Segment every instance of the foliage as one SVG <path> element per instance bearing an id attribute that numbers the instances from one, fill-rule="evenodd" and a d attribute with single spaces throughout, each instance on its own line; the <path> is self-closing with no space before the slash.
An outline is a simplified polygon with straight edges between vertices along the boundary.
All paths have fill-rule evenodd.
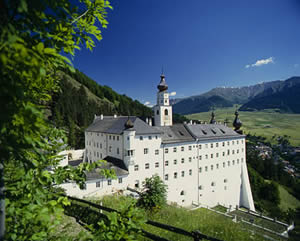
<path id="1" fill-rule="evenodd" d="M 84 171 L 94 167 L 87 164 L 83 165 L 78 169 L 70 169 L 56 168 L 59 161 L 56 154 L 65 139 L 63 131 L 53 128 L 45 119 L 45 109 L 51 98 L 51 93 L 58 91 L 58 79 L 56 73 L 58 67 L 66 68 L 66 63 L 71 63 L 64 55 L 74 55 L 76 49 L 80 49 L 84 45 L 90 50 L 95 44 L 94 39 L 101 40 L 101 32 L 98 26 L 107 27 L 107 8 L 111 8 L 108 1 L 100 0 L 91 1 L 83 0 L 79 2 L 66 0 L 56 1 L 49 1 L 3 0 L 0 6 L 0 70 L 0 79 L 1 83 L 0 102 L 2 110 L 0 120 L 0 141 L 1 145 L 0 154 L 5 170 L 6 220 L 6 240 L 46 240 L 60 220 L 64 206 L 69 204 L 67 199 L 54 194 L 54 185 L 72 179 L 81 185 L 85 176 Z M 53 167 L 51 172 L 49 166 Z"/>
<path id="2" fill-rule="evenodd" d="M 190 120 L 184 116 L 179 114 L 173 113 L 173 123 L 182 123 L 187 122 Z"/>
<path id="3" fill-rule="evenodd" d="M 134 203 L 131 203 L 128 207 L 123 207 L 119 213 L 113 212 L 107 214 L 108 219 L 106 221 L 102 220 L 98 223 L 99 228 L 95 233 L 95 237 L 99 240 L 107 241 L 110 240 L 114 241 L 121 240 L 123 241 L 130 240 L 130 241 L 137 240 L 137 236 L 141 233 L 141 225 L 145 222 L 145 218 L 143 214 L 140 210 L 136 208 Z"/>
<path id="4" fill-rule="evenodd" d="M 141 193 L 137 204 L 142 207 L 149 210 L 157 210 L 159 209 L 166 204 L 167 187 L 158 175 L 154 175 L 150 178 L 146 178 L 144 182 L 143 183 L 143 189 L 142 193 Z"/>

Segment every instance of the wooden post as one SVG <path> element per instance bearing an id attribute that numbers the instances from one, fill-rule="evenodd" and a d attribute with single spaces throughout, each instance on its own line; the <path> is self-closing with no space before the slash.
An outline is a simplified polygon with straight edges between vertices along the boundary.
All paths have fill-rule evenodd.
<path id="1" fill-rule="evenodd" d="M 5 161 L 1 160 L 0 165 L 0 241 L 2 241 L 4 240 L 5 228 L 5 203 L 4 186 L 4 162 Z"/>
<path id="2" fill-rule="evenodd" d="M 192 235 L 194 239 L 194 241 L 198 241 L 202 240 L 202 239 L 200 235 L 201 234 L 200 231 L 196 230 L 197 231 L 192 231 Z"/>

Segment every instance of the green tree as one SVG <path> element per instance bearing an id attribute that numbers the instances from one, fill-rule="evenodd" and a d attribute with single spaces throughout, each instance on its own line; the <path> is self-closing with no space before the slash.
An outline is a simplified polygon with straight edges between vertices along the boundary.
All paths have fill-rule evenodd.
<path id="1" fill-rule="evenodd" d="M 4 195 L 5 194 L 6 220 L 6 228 L 5 239 L 10 240 L 45 240 L 58 223 L 63 212 L 63 206 L 69 204 L 67 199 L 55 195 L 55 184 L 59 184 L 66 180 L 75 179 L 82 187 L 85 177 L 84 173 L 97 165 L 82 164 L 79 169 L 61 168 L 57 167 L 59 160 L 56 155 L 64 136 L 63 131 L 53 128 L 50 123 L 46 121 L 44 111 L 51 98 L 50 94 L 58 90 L 58 79 L 56 72 L 59 67 L 65 68 L 71 63 L 65 55 L 75 55 L 75 50 L 85 46 L 91 50 L 95 45 L 95 40 L 102 40 L 100 26 L 107 28 L 107 9 L 112 8 L 107 0 L 90 0 L 72 1 L 67 0 L 53 1 L 1 0 L 0 5 L 0 82 L 1 86 L 0 95 L 1 112 L 0 119 L 0 161 L 0 239 L 3 239 Z M 5 170 L 4 174 L 5 192 L 2 185 L 3 171 L 2 166 Z M 53 166 L 53 172 L 47 171 L 49 166 Z"/>
<path id="2" fill-rule="evenodd" d="M 142 207 L 146 209 L 151 210 L 159 209 L 166 204 L 167 192 L 167 187 L 163 182 L 158 175 L 154 175 L 150 178 L 146 178 L 144 182 L 143 183 L 143 189 L 142 193 L 141 193 L 137 204 Z"/>

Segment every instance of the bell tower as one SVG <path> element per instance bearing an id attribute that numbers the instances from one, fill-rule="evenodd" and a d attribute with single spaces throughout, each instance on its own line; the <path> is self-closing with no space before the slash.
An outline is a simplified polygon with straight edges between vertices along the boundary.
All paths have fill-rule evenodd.
<path id="1" fill-rule="evenodd" d="M 154 107 L 154 116 L 155 126 L 171 126 L 172 124 L 172 106 L 170 106 L 169 99 L 168 86 L 166 83 L 165 79 L 165 75 L 162 73 L 160 77 L 161 77 L 161 79 L 159 85 L 157 86 L 158 90 L 157 95 L 157 103 Z"/>

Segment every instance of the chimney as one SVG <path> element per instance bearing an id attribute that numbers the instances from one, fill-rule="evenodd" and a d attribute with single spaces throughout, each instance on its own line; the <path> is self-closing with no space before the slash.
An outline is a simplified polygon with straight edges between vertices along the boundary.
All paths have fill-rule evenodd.
<path id="1" fill-rule="evenodd" d="M 190 120 L 189 124 L 193 124 L 193 122 L 194 121 Z"/>
<path id="2" fill-rule="evenodd" d="M 149 120 L 147 116 L 146 119 L 146 123 L 149 124 Z"/>
<path id="3" fill-rule="evenodd" d="M 152 126 L 152 118 L 150 116 L 149 121 L 149 125 Z"/>
<path id="4" fill-rule="evenodd" d="M 103 114 L 100 115 L 100 120 L 103 120 Z"/>
<path id="5" fill-rule="evenodd" d="M 117 116 L 118 115 L 114 114 L 114 118 L 117 118 Z"/>

